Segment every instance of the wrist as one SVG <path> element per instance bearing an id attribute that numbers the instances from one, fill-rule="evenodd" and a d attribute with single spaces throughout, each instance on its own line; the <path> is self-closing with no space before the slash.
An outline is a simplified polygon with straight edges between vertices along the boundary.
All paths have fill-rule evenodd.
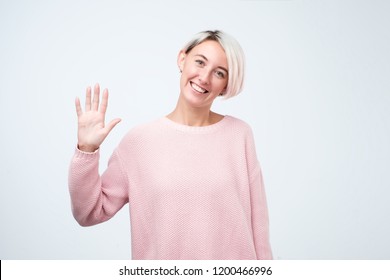
<path id="1" fill-rule="evenodd" d="M 98 147 L 87 145 L 78 144 L 77 147 L 80 151 L 89 153 L 93 153 L 100 148 Z"/>

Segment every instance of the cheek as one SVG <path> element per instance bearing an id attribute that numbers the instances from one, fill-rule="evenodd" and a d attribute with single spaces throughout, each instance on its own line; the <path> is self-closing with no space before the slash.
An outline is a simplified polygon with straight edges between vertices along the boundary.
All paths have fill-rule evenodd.
<path id="1" fill-rule="evenodd" d="M 227 80 L 218 80 L 216 84 L 216 88 L 220 91 L 221 91 L 227 87 Z"/>
<path id="2" fill-rule="evenodd" d="M 188 84 L 191 79 L 192 75 L 190 73 L 183 71 L 180 77 L 180 86 L 182 90 L 187 84 Z"/>
<path id="3" fill-rule="evenodd" d="M 188 78 L 192 78 L 197 75 L 197 69 L 193 67 L 187 66 L 185 66 L 183 70 L 183 72 L 184 76 Z"/>

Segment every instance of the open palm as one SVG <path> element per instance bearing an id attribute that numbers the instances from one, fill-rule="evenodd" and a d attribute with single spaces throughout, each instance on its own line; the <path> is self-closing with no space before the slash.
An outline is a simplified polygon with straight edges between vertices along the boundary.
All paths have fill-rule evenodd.
<path id="1" fill-rule="evenodd" d="M 83 151 L 88 152 L 95 152 L 110 132 L 121 120 L 117 118 L 105 125 L 105 118 L 108 102 L 108 91 L 106 88 L 103 92 L 101 103 L 99 105 L 100 91 L 99 84 L 95 84 L 93 98 L 91 100 L 91 87 L 88 87 L 86 91 L 85 111 L 82 110 L 80 103 L 80 99 L 76 97 L 75 103 L 78 120 L 78 148 Z"/>

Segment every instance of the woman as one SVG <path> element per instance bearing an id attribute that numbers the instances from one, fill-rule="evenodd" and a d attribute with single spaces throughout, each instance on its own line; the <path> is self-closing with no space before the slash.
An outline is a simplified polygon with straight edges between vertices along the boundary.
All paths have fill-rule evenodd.
<path id="1" fill-rule="evenodd" d="M 170 114 L 153 122 L 135 127 L 125 136 L 111 157 L 106 171 L 100 177 L 98 172 L 99 148 L 106 136 L 121 119 L 116 119 L 105 125 L 104 120 L 108 98 L 108 91 L 104 90 L 101 103 L 99 108 L 99 85 L 94 86 L 94 97 L 91 101 L 91 88 L 87 89 L 85 111 L 81 110 L 80 101 L 76 98 L 76 109 L 78 117 L 78 147 L 72 160 L 69 173 L 69 184 L 74 218 L 84 227 L 107 221 L 128 202 L 130 206 L 132 249 L 132 259 L 272 259 L 269 237 L 267 206 L 260 167 L 256 155 L 254 141 L 250 127 L 242 121 L 230 116 L 224 116 L 211 111 L 212 102 L 219 96 L 229 98 L 238 94 L 242 89 L 244 69 L 244 58 L 241 48 L 235 39 L 220 31 L 206 31 L 198 34 L 179 52 L 177 62 L 181 72 L 180 93 L 176 108 Z"/>

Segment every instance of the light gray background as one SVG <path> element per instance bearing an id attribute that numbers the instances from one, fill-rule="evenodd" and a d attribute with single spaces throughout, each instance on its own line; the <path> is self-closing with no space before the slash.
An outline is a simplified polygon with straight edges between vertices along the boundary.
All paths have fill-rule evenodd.
<path id="1" fill-rule="evenodd" d="M 0 217 L 0 259 L 129 259 L 131 255 L 129 214 L 127 205 L 111 220 L 103 224 L 87 228 L 80 227 L 72 217 L 67 184 L 68 165 L 76 143 L 76 117 L 73 100 L 77 95 L 84 99 L 85 87 L 97 82 L 111 91 L 108 119 L 120 116 L 123 120 L 114 130 L 102 147 L 101 166 L 103 170 L 112 151 L 126 132 L 135 125 L 153 120 L 170 112 L 176 104 L 179 85 L 179 73 L 176 63 L 176 55 L 185 42 L 196 32 L 206 29 L 223 29 L 239 40 L 247 55 L 247 72 L 246 87 L 242 95 L 227 101 L 215 101 L 214 111 L 232 115 L 247 121 L 254 131 L 259 159 L 262 165 L 268 198 L 271 226 L 271 242 L 276 259 L 390 259 L 390 253 L 390 190 L 390 65 L 390 2 L 385 0 L 261 1 L 47 1 L 0 0 L 0 116 L 1 120 Z"/>

